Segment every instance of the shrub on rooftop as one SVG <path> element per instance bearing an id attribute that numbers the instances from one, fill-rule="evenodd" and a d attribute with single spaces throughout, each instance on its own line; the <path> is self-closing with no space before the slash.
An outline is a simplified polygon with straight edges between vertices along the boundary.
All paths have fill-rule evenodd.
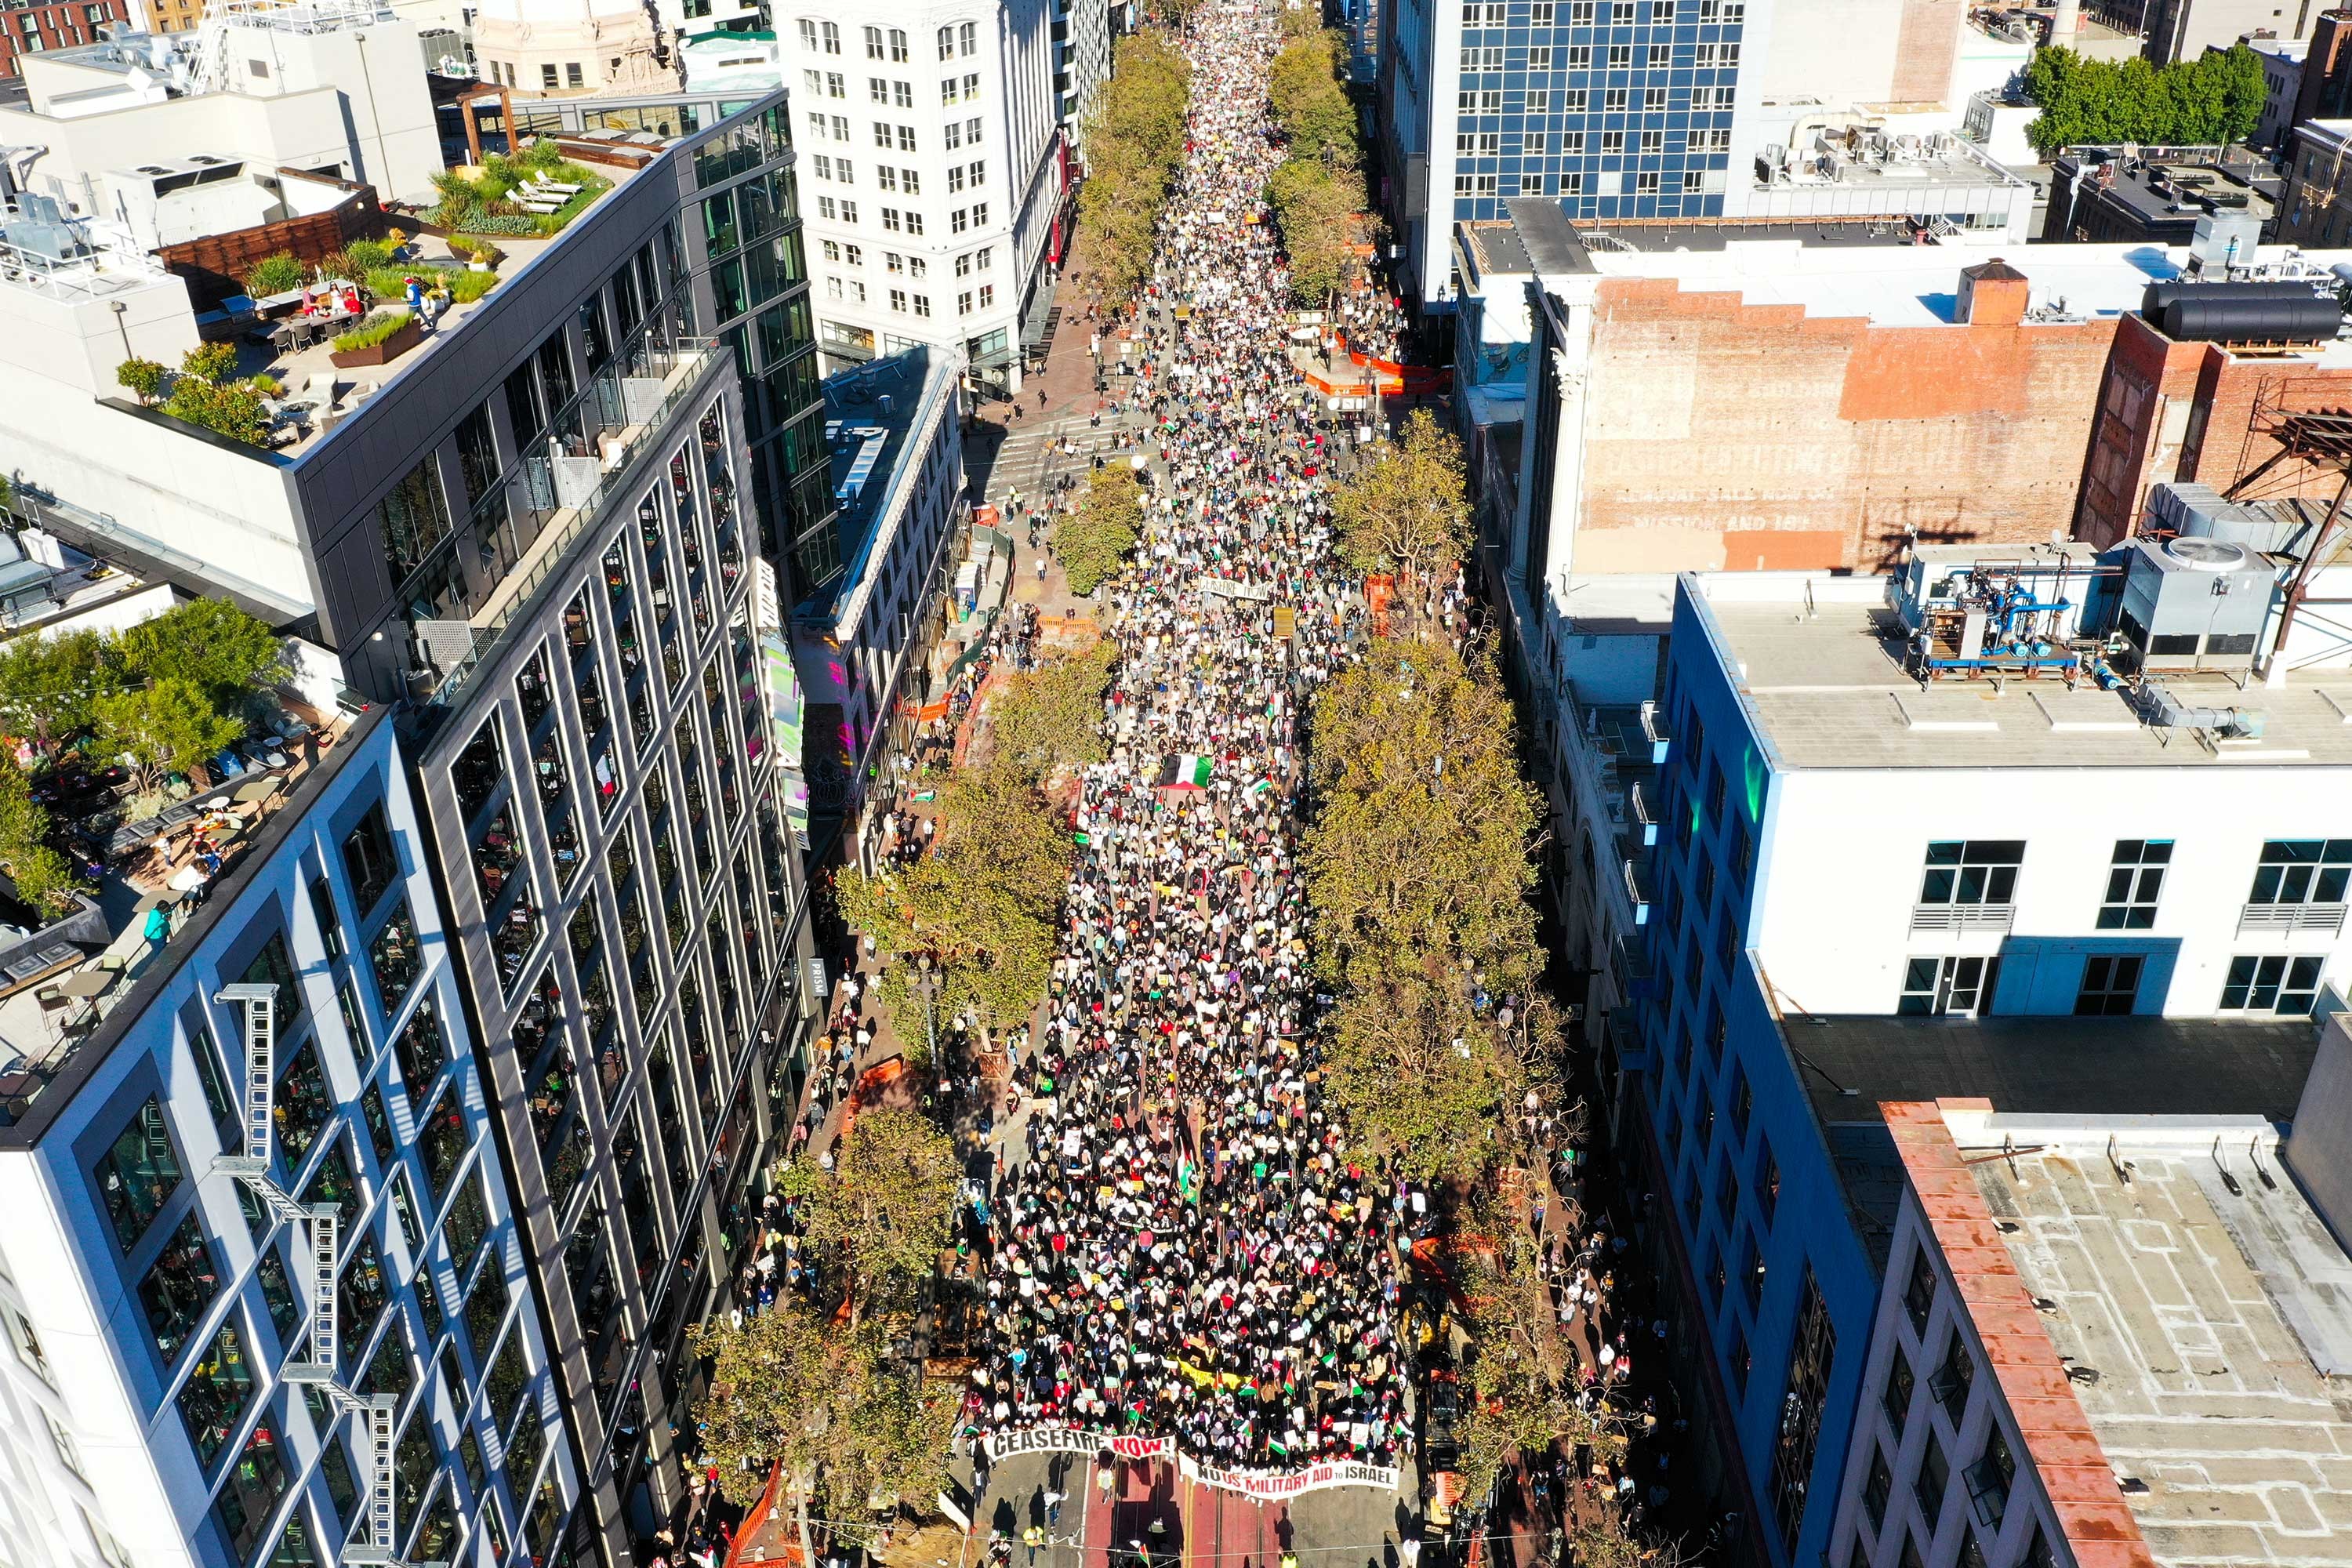
<path id="1" fill-rule="evenodd" d="M 383 343 L 414 320 L 406 310 L 380 311 L 370 315 L 359 326 L 334 338 L 332 342 L 333 352 L 351 353 Z"/>
<path id="2" fill-rule="evenodd" d="M 195 376 L 208 382 L 221 383 L 236 374 L 237 355 L 235 346 L 228 343 L 206 342 L 186 351 L 183 357 L 181 368 L 184 376 Z"/>
<path id="3" fill-rule="evenodd" d="M 394 247 L 385 242 L 375 240 L 359 240 L 349 244 L 344 253 L 355 267 L 363 272 L 388 266 L 392 259 Z"/>
<path id="4" fill-rule="evenodd" d="M 162 395 L 163 382 L 167 373 L 163 365 L 154 361 L 135 357 L 123 362 L 117 367 L 116 379 L 119 384 L 137 396 L 142 405 L 151 405 Z"/>
<path id="5" fill-rule="evenodd" d="M 279 252 L 258 262 L 244 279 L 246 293 L 257 299 L 299 289 L 308 278 L 308 268 L 289 252 Z"/>

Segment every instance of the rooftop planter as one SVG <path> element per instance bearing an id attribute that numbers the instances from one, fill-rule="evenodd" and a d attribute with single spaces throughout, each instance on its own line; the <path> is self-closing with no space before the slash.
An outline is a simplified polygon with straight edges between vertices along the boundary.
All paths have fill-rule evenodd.
<path id="1" fill-rule="evenodd" d="M 361 326 L 334 339 L 330 359 L 334 367 L 345 369 L 382 365 L 394 360 L 422 341 L 422 329 L 415 318 L 404 310 L 381 312 L 365 320 Z"/>

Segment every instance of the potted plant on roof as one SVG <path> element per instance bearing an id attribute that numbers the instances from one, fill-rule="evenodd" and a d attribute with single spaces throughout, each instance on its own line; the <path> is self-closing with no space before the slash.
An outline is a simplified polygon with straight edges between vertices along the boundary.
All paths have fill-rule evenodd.
<path id="1" fill-rule="evenodd" d="M 404 310 L 373 312 L 353 329 L 333 338 L 330 360 L 337 369 L 382 365 L 400 356 L 421 341 L 422 331 L 413 313 Z"/>

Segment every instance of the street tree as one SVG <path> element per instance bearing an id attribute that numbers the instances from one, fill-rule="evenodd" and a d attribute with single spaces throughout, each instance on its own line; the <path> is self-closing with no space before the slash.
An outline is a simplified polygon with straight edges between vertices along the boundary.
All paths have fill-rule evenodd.
<path id="1" fill-rule="evenodd" d="M 1118 570 L 1140 536 L 1144 521 L 1141 487 L 1132 468 L 1121 463 L 1096 471 L 1076 510 L 1058 525 L 1053 540 L 1054 552 L 1064 567 L 1071 591 L 1081 596 L 1090 595 Z"/>
<path id="2" fill-rule="evenodd" d="M 1041 784 L 1098 762 L 1107 754 L 1102 734 L 1104 692 L 1118 654 L 1115 644 L 1104 637 L 1084 650 L 1043 662 L 1034 669 L 1012 675 L 989 700 L 987 713 L 991 752 Z"/>
<path id="3" fill-rule="evenodd" d="M 1423 582 L 1463 553 L 1471 538 L 1464 462 L 1458 440 L 1423 408 L 1412 414 L 1401 437 L 1332 492 L 1331 513 L 1344 561 L 1354 569 L 1370 573 L 1400 571 L 1409 583 Z"/>
<path id="4" fill-rule="evenodd" d="M 804 1204 L 805 1235 L 823 1258 L 838 1257 L 845 1270 L 851 1322 L 873 1311 L 911 1311 L 916 1290 L 932 1271 L 947 1236 L 961 1173 L 952 1142 L 921 1113 L 887 1106 L 856 1115 L 830 1172 L 809 1161 L 797 1162 L 785 1172 L 782 1184 L 787 1195 Z"/>

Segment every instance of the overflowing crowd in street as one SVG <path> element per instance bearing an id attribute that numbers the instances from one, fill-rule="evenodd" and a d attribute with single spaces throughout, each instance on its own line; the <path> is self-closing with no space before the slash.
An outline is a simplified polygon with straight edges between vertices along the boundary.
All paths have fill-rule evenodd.
<path id="1" fill-rule="evenodd" d="M 1014 1053 L 1002 1173 L 984 1208 L 985 1352 L 971 1374 L 966 1415 L 981 1432 L 1060 1424 L 1171 1437 L 1204 1462 L 1240 1468 L 1290 1468 L 1332 1455 L 1389 1460 L 1410 1447 L 1392 1234 L 1406 1195 L 1382 1171 L 1351 1163 L 1317 1095 L 1304 897 L 1297 867 L 1300 711 L 1362 637 L 1362 612 L 1334 555 L 1321 492 L 1327 430 L 1286 356 L 1285 265 L 1270 228 L 1245 220 L 1277 158 L 1257 90 L 1275 42 L 1268 18 L 1220 13 L 1197 18 L 1188 39 L 1198 79 L 1238 89 L 1195 96 L 1183 181 L 1161 222 L 1161 250 L 1137 329 L 1150 346 L 1120 402 L 1151 415 L 1150 528 L 1131 566 L 1107 589 L 1107 617 L 1122 655 L 1103 707 L 1108 759 L 1085 770 L 1076 822 L 1080 845 L 1042 1031 Z"/>

